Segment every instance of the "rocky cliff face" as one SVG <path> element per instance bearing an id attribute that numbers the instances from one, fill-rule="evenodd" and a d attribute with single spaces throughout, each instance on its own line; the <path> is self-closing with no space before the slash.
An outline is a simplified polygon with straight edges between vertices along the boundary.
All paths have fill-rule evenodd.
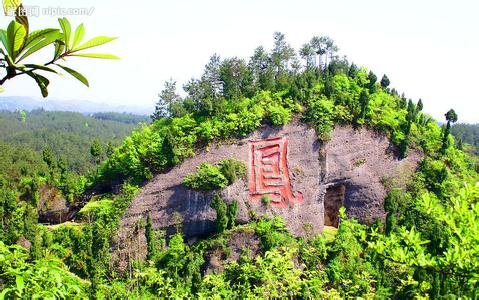
<path id="1" fill-rule="evenodd" d="M 226 159 L 233 158 L 243 161 L 248 167 L 248 178 L 236 182 L 219 193 L 228 203 L 234 199 L 238 201 L 239 209 L 237 223 L 246 223 L 256 216 L 267 215 L 278 215 L 284 218 L 289 229 L 295 236 L 304 235 L 306 227 L 312 228 L 313 232 L 321 232 L 324 226 L 337 226 L 339 222 L 338 214 L 339 208 L 344 205 L 347 209 L 347 214 L 364 222 L 373 222 L 376 218 L 384 219 L 385 215 L 383 204 L 386 190 L 383 184 L 385 178 L 393 177 L 400 173 L 412 173 L 421 155 L 413 153 L 403 160 L 397 160 L 388 139 L 384 136 L 368 130 L 355 131 L 350 127 L 337 127 L 333 132 L 331 141 L 322 146 L 317 140 L 315 131 L 302 123 L 296 122 L 280 128 L 266 126 L 247 137 L 229 144 L 214 145 L 166 173 L 157 175 L 146 185 L 135 199 L 121 220 L 115 254 L 120 261 L 131 258 L 143 258 L 146 254 L 146 242 L 142 228 L 136 225 L 151 212 L 154 228 L 161 228 L 171 234 L 180 224 L 186 238 L 190 240 L 214 232 L 216 212 L 209 206 L 214 192 L 204 193 L 190 190 L 182 185 L 183 177 L 189 173 L 194 172 L 196 167 L 203 162 L 214 163 Z M 264 204 L 262 199 L 265 195 L 271 200 L 269 204 Z"/>

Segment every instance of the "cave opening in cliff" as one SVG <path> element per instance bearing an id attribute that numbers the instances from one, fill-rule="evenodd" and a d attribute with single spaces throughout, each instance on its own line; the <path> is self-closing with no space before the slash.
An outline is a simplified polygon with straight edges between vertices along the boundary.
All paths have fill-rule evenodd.
<path id="1" fill-rule="evenodd" d="M 327 188 L 326 193 L 324 200 L 324 226 L 339 227 L 339 209 L 343 206 L 344 202 L 346 187 L 343 185 L 335 185 Z"/>

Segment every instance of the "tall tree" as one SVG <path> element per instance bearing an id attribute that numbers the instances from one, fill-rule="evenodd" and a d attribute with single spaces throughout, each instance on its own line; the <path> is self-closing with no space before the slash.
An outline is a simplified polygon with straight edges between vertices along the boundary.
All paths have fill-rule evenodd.
<path id="1" fill-rule="evenodd" d="M 377 81 L 377 77 L 371 70 L 368 75 L 368 82 L 369 80 L 368 86 L 370 94 L 374 93 L 375 91 L 375 86 Z"/>
<path id="2" fill-rule="evenodd" d="M 390 85 L 390 81 L 386 74 L 384 74 L 382 78 L 380 83 L 381 83 L 382 88 L 386 88 Z"/>
<path id="3" fill-rule="evenodd" d="M 420 112 L 423 110 L 423 104 L 422 99 L 419 99 L 418 103 L 417 104 L 417 111 Z"/>
<path id="4" fill-rule="evenodd" d="M 310 43 L 315 52 L 315 53 L 318 57 L 318 62 L 317 67 L 320 69 L 322 69 L 322 61 L 321 57 L 325 54 L 326 54 L 326 47 L 324 44 L 324 40 L 323 38 L 318 36 L 314 36 L 311 40 Z"/>
<path id="5" fill-rule="evenodd" d="M 210 97 L 216 99 L 223 94 L 223 81 L 221 80 L 221 76 L 220 72 L 221 68 L 221 59 L 219 55 L 215 54 L 209 58 L 210 59 L 206 66 L 203 74 L 201 80 L 203 84 L 205 95 L 206 97 Z"/>
<path id="6" fill-rule="evenodd" d="M 256 90 L 274 90 L 274 71 L 271 58 L 270 57 L 264 48 L 260 46 L 261 47 L 256 48 L 253 55 L 250 59 L 248 66 L 252 75 L 253 83 Z"/>
<path id="7" fill-rule="evenodd" d="M 328 57 L 329 55 L 330 63 L 335 58 L 336 54 L 339 50 L 339 49 L 334 42 L 335 41 L 331 38 L 327 36 L 326 36 L 321 37 L 321 38 L 325 48 L 325 64 L 327 67 L 328 63 Z"/>
<path id="8" fill-rule="evenodd" d="M 94 140 L 90 148 L 90 153 L 94 159 L 95 161 L 95 163 L 99 163 L 103 152 L 103 150 L 98 140 Z"/>
<path id="9" fill-rule="evenodd" d="M 254 89 L 252 85 L 252 77 L 248 68 L 244 60 L 235 57 L 224 60 L 221 65 L 220 72 L 220 78 L 223 84 L 223 94 L 226 99 L 239 99 L 244 95 L 249 97 L 254 95 Z"/>
<path id="10" fill-rule="evenodd" d="M 176 81 L 171 79 L 164 82 L 164 88 L 159 95 L 159 99 L 155 107 L 155 111 L 151 117 L 154 120 L 158 120 L 158 119 L 170 117 L 172 110 L 171 111 L 172 106 L 175 102 L 179 101 L 180 97 L 176 91 Z"/>
<path id="11" fill-rule="evenodd" d="M 156 254 L 156 246 L 155 233 L 153 228 L 153 224 L 151 214 L 151 212 L 149 212 L 147 218 L 147 222 L 145 228 L 145 235 L 147 243 L 147 260 L 151 260 L 155 258 Z"/>
<path id="12" fill-rule="evenodd" d="M 306 64 L 306 68 L 310 68 L 314 66 L 315 56 L 315 51 L 311 45 L 310 43 L 306 43 L 300 48 L 299 53 L 302 59 L 304 59 Z"/>
<path id="13" fill-rule="evenodd" d="M 445 116 L 447 123 L 444 131 L 443 138 L 442 148 L 441 150 L 444 155 L 446 151 L 449 146 L 449 137 L 451 129 L 451 123 L 455 123 L 458 119 L 458 115 L 456 113 L 453 109 L 450 109 L 445 115 Z"/>
<path id="14" fill-rule="evenodd" d="M 295 53 L 294 49 L 288 44 L 283 33 L 279 32 L 274 32 L 274 45 L 271 56 L 274 65 L 276 69 L 277 78 L 283 73 L 288 70 L 289 64 Z"/>

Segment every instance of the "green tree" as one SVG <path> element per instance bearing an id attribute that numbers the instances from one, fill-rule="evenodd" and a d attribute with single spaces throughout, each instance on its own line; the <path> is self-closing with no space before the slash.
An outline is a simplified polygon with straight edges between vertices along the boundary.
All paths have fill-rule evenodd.
<path id="1" fill-rule="evenodd" d="M 386 74 L 384 74 L 382 78 L 380 83 L 382 88 L 386 88 L 390 85 L 390 81 Z"/>
<path id="2" fill-rule="evenodd" d="M 212 199 L 211 206 L 216 212 L 216 223 L 217 231 L 220 233 L 226 230 L 228 227 L 229 220 L 228 215 L 228 209 L 227 205 L 223 199 L 217 194 L 215 194 Z"/>
<path id="3" fill-rule="evenodd" d="M 451 123 L 453 123 L 457 122 L 458 118 L 457 114 L 456 113 L 453 109 L 450 109 L 445 115 L 445 117 L 447 122 L 443 135 L 443 139 L 442 146 L 441 150 L 444 155 L 446 151 L 449 146 L 449 139 L 451 128 Z"/>
<path id="4" fill-rule="evenodd" d="M 166 118 L 172 116 L 172 107 L 176 102 L 180 101 L 180 97 L 176 91 L 176 81 L 173 81 L 173 79 L 168 80 L 170 81 L 165 81 L 164 88 L 159 95 L 159 99 L 155 107 L 155 111 L 151 117 L 153 121 L 157 120 L 161 118 Z"/>
<path id="5" fill-rule="evenodd" d="M 422 99 L 419 99 L 418 103 L 417 104 L 417 111 L 420 112 L 423 110 L 423 104 Z"/>
<path id="6" fill-rule="evenodd" d="M 167 130 L 164 138 L 162 142 L 162 153 L 166 159 L 166 163 L 165 166 L 167 167 L 171 167 L 175 166 L 178 162 L 177 155 L 176 157 L 175 150 L 175 140 L 170 130 Z"/>
<path id="7" fill-rule="evenodd" d="M 237 200 L 233 200 L 231 204 L 228 205 L 227 210 L 228 220 L 228 224 L 227 228 L 229 229 L 233 228 L 236 224 L 236 220 L 238 211 L 238 204 Z"/>
<path id="8" fill-rule="evenodd" d="M 47 147 L 43 149 L 42 154 L 43 160 L 47 165 L 50 171 L 51 176 L 53 177 L 54 170 L 56 165 L 54 155 L 52 150 L 48 145 Z"/>
<path id="9" fill-rule="evenodd" d="M 371 70 L 368 75 L 368 82 L 369 82 L 367 86 L 371 95 L 373 93 L 375 92 L 375 88 L 377 80 L 377 77 Z"/>
<path id="10" fill-rule="evenodd" d="M 147 217 L 147 221 L 145 229 L 145 235 L 147 243 L 147 260 L 152 260 L 156 257 L 157 253 L 156 254 L 157 247 L 156 243 L 155 232 L 153 226 L 152 218 L 151 216 L 151 212 L 149 212 Z"/>
<path id="11" fill-rule="evenodd" d="M 101 156 L 103 152 L 102 146 L 100 144 L 98 140 L 94 140 L 90 148 L 90 153 L 91 155 L 94 159 L 96 163 L 99 163 L 101 159 Z"/>

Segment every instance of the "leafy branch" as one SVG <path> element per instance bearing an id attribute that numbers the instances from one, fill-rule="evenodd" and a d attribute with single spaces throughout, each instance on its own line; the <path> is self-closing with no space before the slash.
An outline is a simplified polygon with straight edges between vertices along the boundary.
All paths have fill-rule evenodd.
<path id="1" fill-rule="evenodd" d="M 110 42 L 116 39 L 115 37 L 99 36 L 82 43 L 85 35 L 85 29 L 83 24 L 79 25 L 74 32 L 69 21 L 65 18 L 59 18 L 60 29 L 52 28 L 48 28 L 34 31 L 30 33 L 29 23 L 27 17 L 21 15 L 22 8 L 21 1 L 10 1 L 4 0 L 4 9 L 6 14 L 14 8 L 16 12 L 15 20 L 12 20 L 6 30 L 0 28 L 0 40 L 3 48 L 0 48 L 0 68 L 6 69 L 6 75 L 0 79 L 0 92 L 4 91 L 2 86 L 6 81 L 21 75 L 27 75 L 34 79 L 41 91 L 43 97 L 48 97 L 48 87 L 50 80 L 37 72 L 41 71 L 60 74 L 57 70 L 52 67 L 65 71 L 87 86 L 90 86 L 86 77 L 77 71 L 63 65 L 59 63 L 69 57 L 80 57 L 104 59 L 120 59 L 116 56 L 111 54 L 95 53 L 85 53 L 84 50 L 90 49 Z M 25 59 L 48 46 L 53 46 L 54 50 L 53 58 L 49 61 L 43 64 L 33 63 L 22 63 Z"/>

